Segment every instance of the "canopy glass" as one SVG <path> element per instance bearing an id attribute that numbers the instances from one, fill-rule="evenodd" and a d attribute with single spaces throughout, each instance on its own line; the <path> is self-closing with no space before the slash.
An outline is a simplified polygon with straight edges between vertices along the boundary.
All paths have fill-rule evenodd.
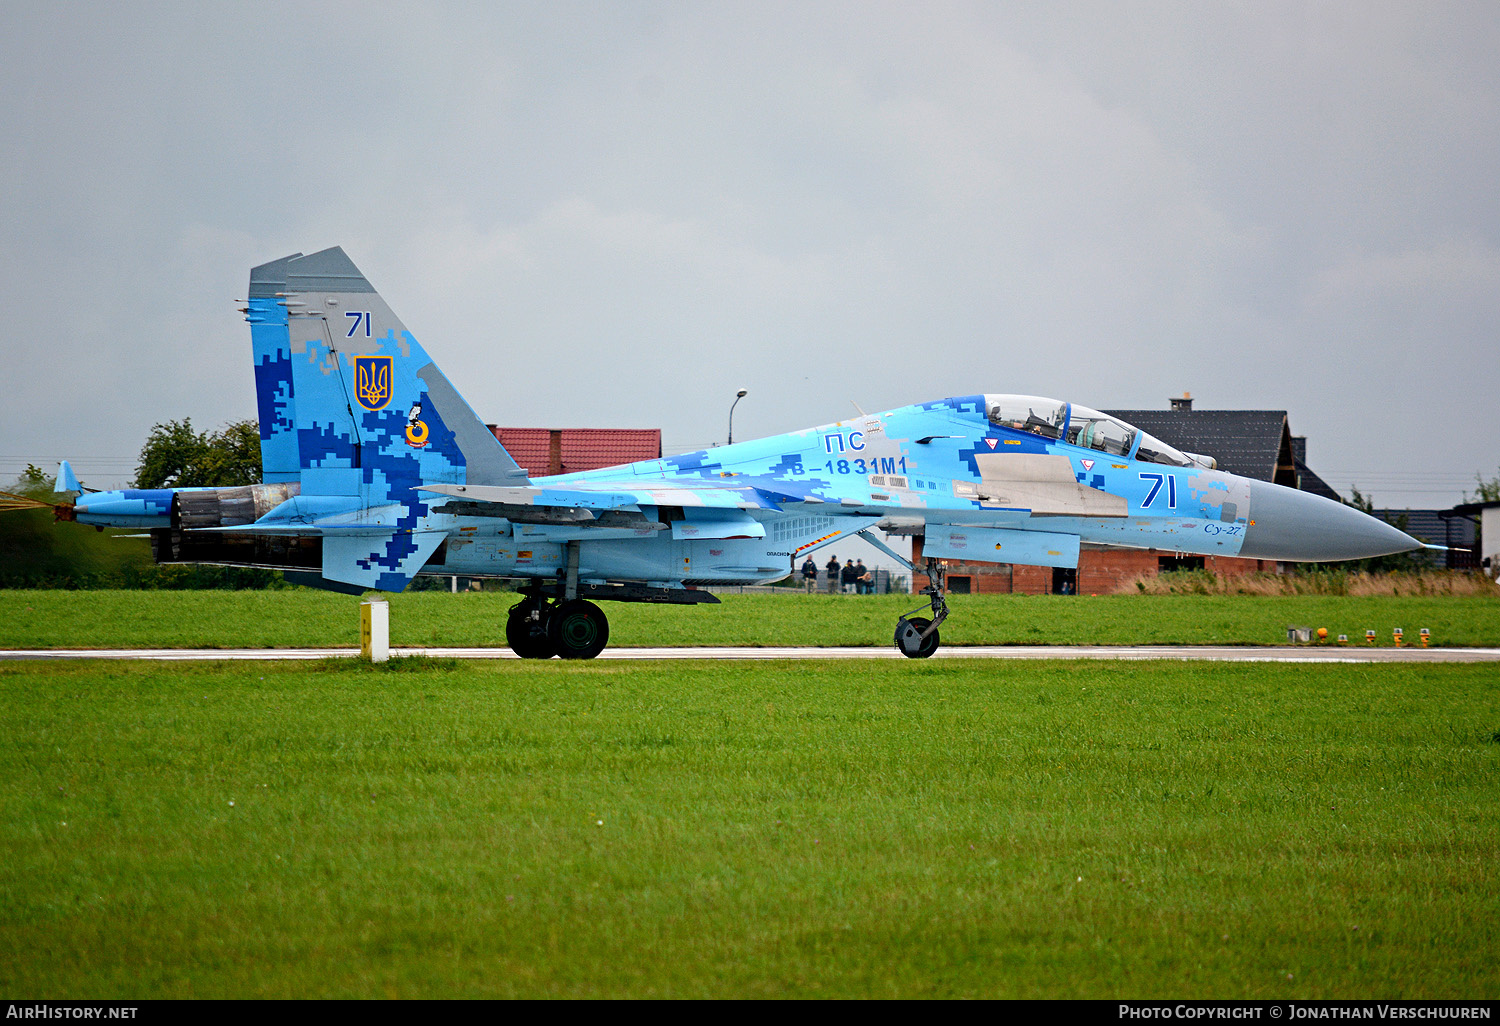
<path id="1" fill-rule="evenodd" d="M 1025 395 L 994 394 L 985 396 L 988 420 L 996 427 L 1037 435 L 1114 456 L 1127 457 L 1147 462 L 1176 466 L 1192 466 L 1194 461 L 1173 447 L 1149 434 L 1119 420 L 1089 408 L 1052 399 Z"/>

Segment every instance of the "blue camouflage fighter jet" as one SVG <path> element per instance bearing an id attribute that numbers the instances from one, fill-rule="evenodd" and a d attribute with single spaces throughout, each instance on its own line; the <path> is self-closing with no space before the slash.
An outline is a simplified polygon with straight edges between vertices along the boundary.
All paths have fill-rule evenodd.
<path id="1" fill-rule="evenodd" d="M 336 248 L 277 260 L 252 269 L 247 309 L 254 355 L 264 483 L 246 487 L 82 492 L 66 515 L 84 524 L 148 529 L 156 560 L 280 568 L 295 582 L 355 593 L 370 589 L 399 592 L 421 573 L 519 580 L 523 597 L 508 615 L 507 642 L 523 658 L 592 658 L 608 641 L 608 621 L 597 600 L 691 603 L 718 601 L 701 585 L 765 584 L 785 578 L 805 554 L 857 534 L 930 582 L 923 605 L 897 620 L 894 645 L 910 658 L 932 655 L 948 611 L 942 558 L 1076 568 L 1081 544 L 1296 561 L 1351 560 L 1421 548 L 1423 543 L 1355 509 L 1287 487 L 1219 472 L 1210 457 L 1184 453 L 1125 423 L 1078 404 L 1027 395 L 979 394 L 936 400 L 778 436 L 594 471 L 535 478 L 520 468 L 344 252 Z M 923 535 L 925 567 L 915 567 L 876 534 Z M 60 488 L 79 491 L 73 472 L 64 465 Z"/>

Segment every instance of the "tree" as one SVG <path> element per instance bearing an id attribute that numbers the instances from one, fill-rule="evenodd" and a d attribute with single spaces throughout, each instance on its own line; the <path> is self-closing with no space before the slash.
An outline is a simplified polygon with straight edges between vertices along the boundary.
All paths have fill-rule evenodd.
<path id="1" fill-rule="evenodd" d="M 54 479 L 39 468 L 29 462 L 15 490 L 23 494 L 29 495 L 45 491 L 51 493 L 54 486 Z"/>
<path id="2" fill-rule="evenodd" d="M 214 434 L 194 432 L 189 418 L 154 425 L 141 452 L 135 483 L 137 488 L 249 485 L 260 482 L 262 472 L 258 423 L 249 419 L 231 422 Z"/>
<path id="3" fill-rule="evenodd" d="M 210 437 L 202 466 L 203 484 L 244 485 L 260 483 L 262 471 L 259 426 L 257 421 L 248 419 L 229 423 L 218 433 Z"/>
<path id="4" fill-rule="evenodd" d="M 1472 497 L 1465 493 L 1464 499 L 1465 503 L 1489 502 L 1500 501 L 1500 472 L 1496 477 L 1486 480 L 1476 472 L 1477 493 Z"/>

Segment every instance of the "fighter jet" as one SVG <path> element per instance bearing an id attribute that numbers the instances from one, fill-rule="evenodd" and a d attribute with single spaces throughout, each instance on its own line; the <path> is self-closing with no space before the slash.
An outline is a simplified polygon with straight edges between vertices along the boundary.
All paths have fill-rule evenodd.
<path id="1" fill-rule="evenodd" d="M 984 393 L 926 402 L 753 441 L 582 473 L 534 478 L 518 465 L 341 248 L 279 259 L 252 269 L 246 308 L 254 354 L 264 484 L 227 488 L 174 488 L 83 493 L 62 515 L 83 524 L 145 529 L 158 562 L 195 562 L 281 569 L 291 581 L 344 591 L 403 591 L 418 573 L 514 580 L 522 597 L 508 614 L 507 642 L 522 658 L 593 658 L 606 646 L 609 628 L 600 600 L 691 604 L 718 601 L 703 585 L 765 584 L 784 579 L 807 553 L 858 535 L 930 582 L 922 605 L 898 619 L 893 642 L 909 658 L 931 656 L 948 613 L 943 558 L 1076 568 L 1081 544 L 1293 561 L 1349 560 L 1418 549 L 1423 543 L 1349 506 L 1283 486 L 1219 472 L 1210 457 L 1185 453 L 1134 427 L 1079 404 L 1036 396 Z M 916 566 L 887 545 L 882 535 L 922 534 L 924 566 Z M 69 469 L 61 484 L 79 490 Z"/>

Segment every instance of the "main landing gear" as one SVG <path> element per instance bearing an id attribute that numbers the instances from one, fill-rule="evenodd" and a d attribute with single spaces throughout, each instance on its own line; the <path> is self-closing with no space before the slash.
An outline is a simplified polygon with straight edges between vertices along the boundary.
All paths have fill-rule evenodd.
<path id="1" fill-rule="evenodd" d="M 554 656 L 566 659 L 593 659 L 604 649 L 609 639 L 608 619 L 599 606 L 583 597 L 607 601 L 643 602 L 680 605 L 717 604 L 720 600 L 709 592 L 685 588 L 671 588 L 644 583 L 624 582 L 602 583 L 577 581 L 577 556 L 570 552 L 568 571 L 556 581 L 532 581 L 522 591 L 523 599 L 510 610 L 506 627 L 507 642 L 514 652 L 523 659 L 549 659 Z M 570 550 L 578 543 L 569 543 Z"/>
<path id="2" fill-rule="evenodd" d="M 909 613 L 899 617 L 894 638 L 896 649 L 909 658 L 928 658 L 939 648 L 939 626 L 948 616 L 949 610 L 945 600 L 946 571 L 937 559 L 927 559 L 926 572 L 931 584 L 920 593 L 929 596 L 932 617 L 914 617 Z M 918 612 L 920 606 L 910 612 Z"/>
<path id="3" fill-rule="evenodd" d="M 565 659 L 590 659 L 596 657 L 607 644 L 609 632 L 607 617 L 595 603 L 579 599 L 556 602 L 540 596 L 529 595 L 510 610 L 506 628 L 507 642 L 514 652 L 523 659 L 548 659 L 555 655 Z"/>

